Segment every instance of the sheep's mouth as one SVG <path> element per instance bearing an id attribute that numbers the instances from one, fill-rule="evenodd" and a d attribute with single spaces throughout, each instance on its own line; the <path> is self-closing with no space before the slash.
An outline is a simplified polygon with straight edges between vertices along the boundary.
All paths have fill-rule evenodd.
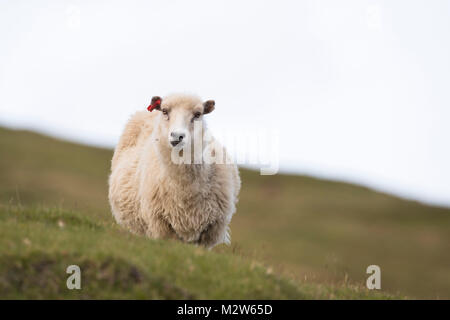
<path id="1" fill-rule="evenodd" d="M 175 141 L 170 141 L 171 146 L 174 147 L 179 147 L 183 145 L 183 141 L 173 140 Z"/>

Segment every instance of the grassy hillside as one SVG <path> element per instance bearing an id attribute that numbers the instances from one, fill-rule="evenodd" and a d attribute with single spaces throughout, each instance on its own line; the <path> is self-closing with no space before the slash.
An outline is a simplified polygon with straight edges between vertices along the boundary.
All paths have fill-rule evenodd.
<path id="1" fill-rule="evenodd" d="M 169 241 L 153 241 L 127 233 L 113 222 L 107 203 L 107 179 L 112 151 L 71 144 L 28 132 L 0 129 L 0 261 L 0 297 L 49 297 L 184 298 L 374 298 L 387 297 L 386 292 L 421 298 L 450 298 L 450 210 L 430 207 L 379 193 L 357 186 L 299 176 L 261 176 L 256 172 L 241 170 L 243 185 L 237 212 L 232 222 L 232 247 L 220 246 L 209 252 L 199 248 Z M 76 292 L 65 289 L 65 266 L 78 263 L 86 273 L 83 290 Z M 382 292 L 361 290 L 367 276 L 364 271 L 369 264 L 379 264 L 382 274 Z"/>
<path id="2" fill-rule="evenodd" d="M 172 241 L 150 241 L 143 237 L 134 236 L 120 228 L 109 219 L 93 219 L 82 213 L 69 210 L 57 209 L 10 207 L 0 207 L 1 254 L 0 259 L 0 298 L 49 298 L 56 299 L 60 298 L 167 299 L 303 299 L 336 297 L 345 298 L 382 298 L 387 296 L 379 293 L 371 293 L 356 286 L 321 286 L 306 283 L 302 285 L 286 278 L 276 275 L 262 264 L 236 254 L 209 252 L 201 248 Z M 73 264 L 79 265 L 82 271 L 82 290 L 67 290 L 66 285 L 66 267 Z"/>

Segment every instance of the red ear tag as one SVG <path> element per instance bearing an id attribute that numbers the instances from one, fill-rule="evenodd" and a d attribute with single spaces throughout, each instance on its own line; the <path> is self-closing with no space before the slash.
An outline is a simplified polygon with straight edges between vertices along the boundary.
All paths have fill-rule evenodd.
<path id="1" fill-rule="evenodd" d="M 154 110 L 152 109 L 158 108 L 161 104 L 161 100 L 159 99 L 157 100 L 152 104 L 149 105 L 147 109 L 147 110 L 151 112 Z"/>

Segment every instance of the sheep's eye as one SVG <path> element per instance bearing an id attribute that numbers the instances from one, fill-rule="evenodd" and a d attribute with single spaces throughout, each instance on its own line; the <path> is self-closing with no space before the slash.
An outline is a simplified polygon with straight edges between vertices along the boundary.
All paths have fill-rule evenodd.
<path id="1" fill-rule="evenodd" d="M 168 110 L 167 109 L 163 109 L 162 112 L 164 115 L 168 115 Z"/>
<path id="2" fill-rule="evenodd" d="M 201 115 L 201 113 L 199 112 L 195 112 L 194 114 L 194 118 L 198 119 Z"/>

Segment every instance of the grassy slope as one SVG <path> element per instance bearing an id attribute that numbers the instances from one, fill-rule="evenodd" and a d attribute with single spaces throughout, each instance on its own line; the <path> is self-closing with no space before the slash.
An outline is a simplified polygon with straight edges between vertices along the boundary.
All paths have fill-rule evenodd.
<path id="1" fill-rule="evenodd" d="M 236 254 L 209 252 L 201 248 L 172 241 L 150 241 L 143 237 L 137 237 L 121 229 L 110 220 L 92 219 L 78 212 L 60 209 L 9 207 L 1 207 L 0 212 L 0 225 L 2 254 L 0 256 L 0 298 L 110 298 L 123 299 L 128 298 L 175 299 L 294 299 L 339 297 L 346 298 L 383 298 L 383 294 L 374 294 L 357 287 L 345 286 L 334 287 L 308 284 L 300 285 L 291 280 L 275 275 L 263 265 Z M 79 265 L 82 271 L 82 291 L 66 289 L 66 267 L 73 264 Z"/>
<path id="2" fill-rule="evenodd" d="M 366 279 L 365 268 L 372 263 L 382 266 L 382 289 L 415 297 L 450 298 L 450 246 L 450 210 L 429 207 L 352 185 L 296 176 L 260 176 L 254 172 L 242 170 L 243 186 L 237 213 L 232 222 L 233 247 L 217 247 L 211 252 L 177 243 L 152 241 L 128 234 L 115 225 L 109 212 L 106 185 L 111 151 L 87 147 L 59 141 L 28 132 L 0 129 L 0 297 L 23 297 L 23 292 L 34 292 L 34 297 L 55 297 L 62 294 L 71 297 L 124 297 L 267 298 L 372 298 L 384 296 L 358 288 Z M 79 263 L 86 272 L 85 286 L 80 294 L 64 289 L 66 265 Z M 44 281 L 49 292 L 19 289 L 36 287 Z M 268 268 L 258 264 L 258 260 L 274 267 Z M 18 275 L 29 274 L 26 282 Z M 351 287 L 346 281 L 360 285 Z"/>

